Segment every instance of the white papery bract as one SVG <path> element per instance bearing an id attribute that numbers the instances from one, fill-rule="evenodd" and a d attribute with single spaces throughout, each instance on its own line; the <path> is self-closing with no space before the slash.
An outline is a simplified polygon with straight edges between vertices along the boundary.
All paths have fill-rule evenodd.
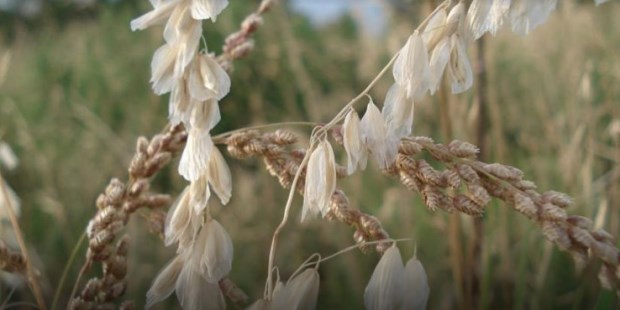
<path id="1" fill-rule="evenodd" d="M 363 141 L 368 151 L 374 160 L 377 162 L 381 169 L 385 169 L 391 165 L 394 161 L 397 153 L 397 148 L 394 148 L 393 143 L 389 143 L 387 128 L 386 123 L 381 113 L 372 100 L 370 100 L 365 113 L 360 123 L 360 130 Z"/>
<path id="2" fill-rule="evenodd" d="M 233 244 L 229 235 L 221 224 L 216 219 L 209 219 L 202 227 L 196 239 L 192 249 L 187 249 L 191 251 L 188 263 L 201 273 L 208 282 L 216 283 L 230 272 L 232 266 L 233 254 Z"/>
<path id="3" fill-rule="evenodd" d="M 184 77 L 173 88 L 169 100 L 169 120 L 171 126 L 175 126 L 181 123 L 188 124 L 190 118 L 192 110 L 192 100 L 189 94 L 188 88 Z"/>
<path id="4" fill-rule="evenodd" d="M 469 25 L 469 31 L 472 39 L 476 40 L 478 39 L 487 32 L 495 35 L 503 23 L 511 5 L 511 0 L 474 0 L 469 7 L 467 15 L 467 21 Z"/>
<path id="5" fill-rule="evenodd" d="M 152 307 L 155 304 L 165 299 L 174 292 L 176 283 L 183 268 L 184 261 L 183 260 L 183 256 L 179 255 L 172 260 L 165 268 L 161 270 L 153 282 L 147 294 L 145 309 Z"/>
<path id="6" fill-rule="evenodd" d="M 549 15 L 557 7 L 557 0 L 512 0 L 510 11 L 510 17 L 513 31 L 518 34 L 525 35 L 529 33 L 529 31 L 546 21 Z"/>
<path id="7" fill-rule="evenodd" d="M 271 304 L 265 309 L 278 310 L 312 310 L 316 308 L 319 286 L 319 275 L 315 268 L 308 268 L 290 280 L 287 284 L 276 291 L 274 293 Z"/>
<path id="8" fill-rule="evenodd" d="M 439 88 L 446 66 L 450 60 L 451 50 L 451 42 L 450 37 L 445 37 L 437 43 L 432 52 L 429 65 L 430 74 L 429 83 L 429 90 L 432 96 Z"/>
<path id="9" fill-rule="evenodd" d="M 421 35 L 417 31 L 409 37 L 405 46 L 401 49 L 393 67 L 393 75 L 396 82 L 406 89 L 408 98 L 417 99 L 423 96 L 428 89 L 429 85 L 428 51 Z"/>
<path id="10" fill-rule="evenodd" d="M 364 297 L 364 304 L 367 310 L 398 310 L 402 305 L 404 299 L 404 295 L 410 293 L 405 290 L 405 280 L 404 269 L 399 249 L 394 245 L 387 250 L 377 265 L 365 290 Z"/>
<path id="11" fill-rule="evenodd" d="M 426 273 L 420 261 L 414 256 L 406 264 L 404 273 L 405 277 L 405 285 L 406 291 L 401 309 L 406 310 L 414 309 L 415 310 L 422 310 L 426 309 L 427 304 L 430 292 L 430 289 Z"/>
<path id="12" fill-rule="evenodd" d="M 303 222 L 309 214 L 314 215 L 320 213 L 324 216 L 328 213 L 331 197 L 336 187 L 336 165 L 333 150 L 329 142 L 322 139 L 311 154 L 307 165 L 304 192 L 304 199 L 301 220 Z"/>
<path id="13" fill-rule="evenodd" d="M 196 100 L 203 101 L 210 99 L 220 100 L 229 93 L 231 84 L 229 76 L 211 55 L 207 54 L 199 54 L 195 59 L 190 71 L 188 83 L 191 96 Z"/>
<path id="14" fill-rule="evenodd" d="M 189 123 L 185 123 L 186 127 L 193 129 L 194 128 L 204 131 L 208 132 L 215 127 L 217 123 L 221 120 L 221 115 L 218 102 L 213 99 L 202 102 L 194 102 L 192 112 L 189 121 Z"/>
<path id="15" fill-rule="evenodd" d="M 399 84 L 393 84 L 387 92 L 383 108 L 382 109 L 382 115 L 386 125 L 388 142 L 399 141 L 401 137 L 406 137 L 411 134 L 412 130 L 414 115 L 414 101 L 406 97 L 406 91 Z M 392 146 L 391 149 L 396 149 L 397 147 Z"/>
<path id="16" fill-rule="evenodd" d="M 222 205 L 226 205 L 229 201 L 232 195 L 232 179 L 230 170 L 224 158 L 219 150 L 215 146 L 209 158 L 208 180 L 213 190 L 220 199 Z"/>
<path id="17" fill-rule="evenodd" d="M 187 231 L 191 228 L 190 224 L 192 216 L 191 212 L 192 208 L 190 204 L 190 195 L 187 188 L 186 188 L 169 210 L 167 216 L 165 224 L 165 245 L 168 246 L 178 241 L 181 243 L 187 243 L 180 241 L 193 238 L 194 231 Z"/>
<path id="18" fill-rule="evenodd" d="M 209 177 L 207 173 L 205 173 L 196 180 L 192 182 L 189 186 L 189 202 L 192 207 L 193 212 L 193 216 L 200 216 L 207 207 L 208 203 L 211 193 L 209 185 Z M 215 147 L 212 149 L 216 149 Z"/>
<path id="19" fill-rule="evenodd" d="M 190 266 L 185 266 L 179 275 L 175 286 L 177 298 L 184 310 L 215 310 L 226 309 L 226 304 L 222 293 L 217 282 L 204 281 L 205 279 L 198 270 L 196 270 Z"/>
<path id="20" fill-rule="evenodd" d="M 360 120 L 356 112 L 352 108 L 346 115 L 343 125 L 343 144 L 348 157 L 347 174 L 351 175 L 358 167 L 362 170 L 366 168 L 367 160 L 367 152 L 363 143 L 360 131 Z"/>
<path id="21" fill-rule="evenodd" d="M 452 93 L 456 94 L 468 90 L 473 84 L 473 72 L 466 49 L 466 44 L 461 37 L 457 35 L 453 35 L 451 38 L 451 50 L 452 50 L 448 68 L 448 72 L 451 79 L 451 85 Z"/>
<path id="22" fill-rule="evenodd" d="M 190 182 L 198 180 L 203 174 L 207 173 L 209 158 L 214 146 L 209 132 L 198 128 L 192 128 L 189 132 L 186 145 L 181 156 L 178 171 L 180 175 Z"/>
<path id="23" fill-rule="evenodd" d="M 170 15 L 169 19 L 166 23 L 163 34 L 164 39 L 168 44 L 173 44 L 182 40 L 185 34 L 195 31 L 196 26 L 202 31 L 201 22 L 192 18 L 189 11 L 189 7 L 187 2 L 181 2 L 175 8 Z"/>
<path id="24" fill-rule="evenodd" d="M 130 26 L 132 31 L 143 30 L 154 25 L 162 23 L 171 15 L 173 10 L 183 1 L 181 0 L 173 0 L 169 1 L 159 1 L 155 2 L 151 1 L 154 9 L 151 11 L 131 21 Z"/>
<path id="25" fill-rule="evenodd" d="M 210 19 L 215 23 L 216 18 L 221 12 L 222 10 L 226 8 L 228 4 L 228 0 L 191 0 L 191 11 L 192 17 L 198 20 Z"/>

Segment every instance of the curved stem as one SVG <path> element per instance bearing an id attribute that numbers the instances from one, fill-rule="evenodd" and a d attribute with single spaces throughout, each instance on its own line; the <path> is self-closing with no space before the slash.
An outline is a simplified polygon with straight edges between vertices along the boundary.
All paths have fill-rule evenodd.
<path id="1" fill-rule="evenodd" d="M 6 207 L 20 250 L 23 257 L 26 268 L 27 278 L 39 308 L 43 310 L 47 309 L 42 293 L 41 289 L 36 278 L 36 274 L 33 269 L 29 255 L 17 218 L 13 209 L 14 207 L 11 200 L 7 187 L 1 173 L 0 174 L 0 186 L 3 194 L 6 199 Z"/>
<path id="2" fill-rule="evenodd" d="M 70 257 L 66 264 L 59 282 L 54 295 L 51 307 L 51 310 L 55 310 L 63 287 L 67 277 L 69 271 L 71 266 L 72 266 L 74 261 L 77 256 L 78 251 L 80 247 L 86 238 L 86 233 L 83 233 L 79 240 L 77 242 L 73 249 Z"/>

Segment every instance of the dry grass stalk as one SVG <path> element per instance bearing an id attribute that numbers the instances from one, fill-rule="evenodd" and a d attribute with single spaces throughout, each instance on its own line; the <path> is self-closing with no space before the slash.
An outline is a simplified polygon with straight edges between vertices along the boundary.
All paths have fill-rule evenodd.
<path id="1" fill-rule="evenodd" d="M 23 235 L 18 222 L 14 210 L 10 196 L 9 191 L 1 173 L 0 176 L 0 189 L 6 199 L 6 209 L 18 243 L 23 260 L 25 271 L 28 281 L 36 300 L 38 307 L 43 310 L 47 309 L 40 286 L 37 279 L 37 273 L 32 264 L 29 256 L 27 247 L 24 240 Z"/>

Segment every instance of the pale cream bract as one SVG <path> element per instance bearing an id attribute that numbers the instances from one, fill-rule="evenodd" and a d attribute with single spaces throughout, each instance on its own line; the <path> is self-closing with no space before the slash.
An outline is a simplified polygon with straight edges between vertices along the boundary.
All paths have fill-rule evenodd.
<path id="1" fill-rule="evenodd" d="M 403 301 L 405 293 L 409 294 L 410 292 L 406 291 L 405 284 L 404 267 L 399 249 L 394 245 L 387 250 L 377 265 L 365 290 L 364 297 L 364 304 L 367 310 L 399 310 Z"/>
<path id="2" fill-rule="evenodd" d="M 407 42 L 401 50 L 393 68 L 393 75 L 396 82 L 406 89 L 408 98 L 417 99 L 422 97 L 429 88 L 429 78 L 430 78 L 428 58 L 428 52 L 422 36 L 416 31 L 409 37 Z"/>
<path id="3" fill-rule="evenodd" d="M 352 109 L 348 113 L 343 124 L 343 144 L 348 157 L 347 174 L 351 175 L 358 167 L 362 170 L 366 168 L 367 160 L 367 152 L 360 133 L 360 120 L 356 112 Z"/>
<path id="4" fill-rule="evenodd" d="M 335 159 L 332 147 L 326 140 L 322 140 L 311 154 L 307 165 L 306 180 L 304 190 L 304 200 L 301 221 L 303 222 L 308 215 L 315 215 L 320 212 L 324 217 L 329 208 L 331 198 L 336 186 L 336 168 Z"/>
<path id="5" fill-rule="evenodd" d="M 360 130 L 364 144 L 372 157 L 377 163 L 381 169 L 385 169 L 390 166 L 393 162 L 397 153 L 397 149 L 393 143 L 391 143 L 388 135 L 386 123 L 381 113 L 374 103 L 371 99 L 367 106 L 366 111 L 360 123 Z"/>

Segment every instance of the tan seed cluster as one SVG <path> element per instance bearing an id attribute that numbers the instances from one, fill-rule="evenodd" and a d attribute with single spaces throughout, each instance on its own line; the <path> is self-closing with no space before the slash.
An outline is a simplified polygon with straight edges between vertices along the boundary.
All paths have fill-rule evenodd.
<path id="1" fill-rule="evenodd" d="M 454 141 L 447 146 L 434 143 L 431 138 L 421 137 L 402 139 L 395 165 L 385 172 L 399 176 L 401 181 L 408 189 L 422 194 L 426 205 L 432 211 L 440 209 L 450 212 L 456 211 L 473 216 L 480 216 L 493 196 L 513 206 L 515 210 L 539 225 L 544 236 L 573 257 L 578 269 L 582 269 L 590 259 L 597 258 L 603 263 L 598 276 L 602 286 L 608 289 L 615 289 L 619 293 L 617 284 L 620 279 L 620 251 L 616 246 L 616 239 L 607 232 L 601 229 L 594 230 L 591 220 L 581 216 L 568 215 L 565 209 L 573 203 L 567 194 L 551 191 L 540 193 L 536 190 L 536 185 L 531 181 L 523 179 L 523 172 L 514 167 L 496 163 L 488 164 L 476 160 L 477 148 L 471 144 Z M 426 150 L 446 170 L 438 171 L 425 161 L 412 158 Z"/>
<path id="2" fill-rule="evenodd" d="M 0 239 L 0 270 L 11 273 L 22 274 L 26 273 L 26 265 L 24 257 L 18 252 L 12 252 Z"/>
<path id="3" fill-rule="evenodd" d="M 90 222 L 87 228 L 88 241 L 87 260 L 84 268 L 89 268 L 95 263 L 101 263 L 103 275 L 91 278 L 76 298 L 71 301 L 70 307 L 74 309 L 89 309 L 95 307 L 116 307 L 112 302 L 123 295 L 126 285 L 128 236 L 121 237 L 130 215 L 142 208 L 152 210 L 148 218 L 151 229 L 160 235 L 163 235 L 163 222 L 166 216 L 162 217 L 162 208 L 169 206 L 171 201 L 168 195 L 153 193 L 148 192 L 151 177 L 159 171 L 169 162 L 173 155 L 182 150 L 187 136 L 182 127 L 178 126 L 169 128 L 165 133 L 156 135 L 150 141 L 143 137 L 137 139 L 136 152 L 128 169 L 130 181 L 126 184 L 117 179 L 111 180 L 104 192 L 97 199 L 97 212 Z"/>

